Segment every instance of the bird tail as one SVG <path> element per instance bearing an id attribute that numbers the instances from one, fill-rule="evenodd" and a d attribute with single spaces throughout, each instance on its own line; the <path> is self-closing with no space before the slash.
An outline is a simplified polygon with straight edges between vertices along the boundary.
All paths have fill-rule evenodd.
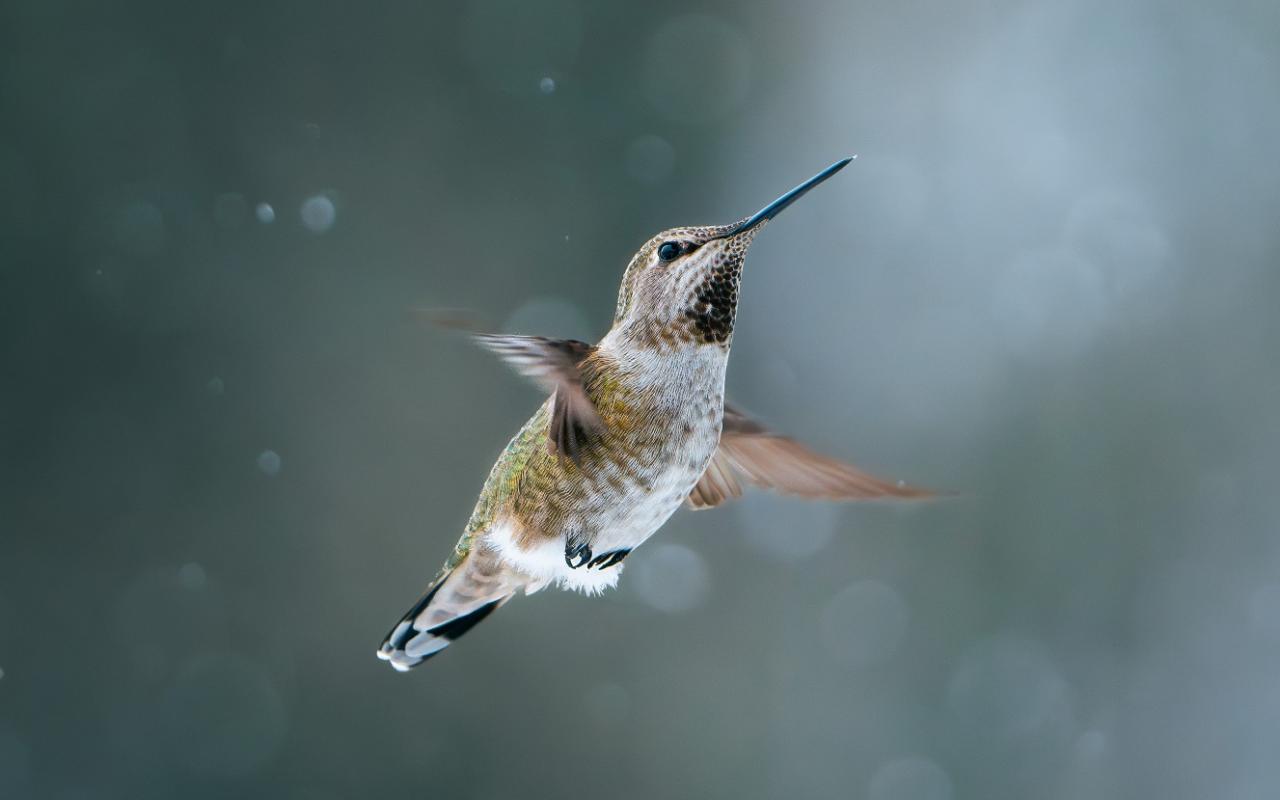
<path id="1" fill-rule="evenodd" d="M 471 552 L 460 563 L 443 571 L 389 633 L 377 653 L 379 658 L 387 661 L 398 671 L 407 671 L 439 652 L 480 622 L 511 598 L 519 586 L 494 556 Z"/>

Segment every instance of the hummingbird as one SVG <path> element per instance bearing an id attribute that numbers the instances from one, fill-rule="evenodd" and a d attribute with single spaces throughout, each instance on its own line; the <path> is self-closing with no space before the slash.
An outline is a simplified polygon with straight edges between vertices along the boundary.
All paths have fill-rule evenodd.
<path id="1" fill-rule="evenodd" d="M 474 339 L 542 388 L 549 397 L 509 442 L 493 466 L 465 529 L 445 564 L 416 603 L 395 624 L 376 654 L 397 670 L 405 672 L 438 653 L 514 597 L 554 585 L 594 595 L 616 585 L 626 557 L 653 534 L 682 506 L 709 510 L 743 494 L 743 483 L 803 497 L 842 500 L 928 497 L 930 492 L 875 476 L 818 452 L 771 430 L 723 398 L 745 256 L 752 241 L 773 217 L 853 161 L 853 157 L 838 161 L 744 220 L 725 225 L 672 228 L 653 236 L 632 257 L 623 275 L 612 326 L 599 342 L 473 332 Z"/>

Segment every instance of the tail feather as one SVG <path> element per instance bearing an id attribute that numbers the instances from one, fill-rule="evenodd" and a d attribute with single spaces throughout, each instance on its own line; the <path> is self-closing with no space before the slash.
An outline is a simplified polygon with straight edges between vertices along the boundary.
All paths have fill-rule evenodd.
<path id="1" fill-rule="evenodd" d="M 397 671 L 407 671 L 439 652 L 463 635 L 511 598 L 518 587 L 508 572 L 494 559 L 486 559 L 473 553 L 457 566 L 439 576 L 413 606 L 390 631 L 377 653 L 378 657 L 389 662 Z"/>

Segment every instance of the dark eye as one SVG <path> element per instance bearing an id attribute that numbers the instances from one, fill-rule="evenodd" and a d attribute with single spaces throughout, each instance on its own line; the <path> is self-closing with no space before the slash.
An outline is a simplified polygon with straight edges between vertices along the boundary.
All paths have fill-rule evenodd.
<path id="1" fill-rule="evenodd" d="M 680 243 L 669 241 L 660 245 L 657 252 L 660 259 L 665 262 L 670 262 L 680 255 L 682 249 Z"/>

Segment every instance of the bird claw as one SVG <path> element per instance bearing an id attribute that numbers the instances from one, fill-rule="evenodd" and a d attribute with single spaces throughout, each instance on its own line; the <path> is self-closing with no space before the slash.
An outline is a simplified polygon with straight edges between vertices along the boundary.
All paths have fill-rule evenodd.
<path id="1" fill-rule="evenodd" d="M 576 569 L 585 565 L 592 560 L 592 551 L 590 546 L 585 543 L 575 545 L 566 541 L 565 552 L 565 562 L 572 569 Z"/>
<path id="2" fill-rule="evenodd" d="M 597 568 L 602 571 L 619 563 L 631 552 L 630 548 L 627 548 L 604 553 L 595 557 L 587 564 L 588 568 Z"/>

